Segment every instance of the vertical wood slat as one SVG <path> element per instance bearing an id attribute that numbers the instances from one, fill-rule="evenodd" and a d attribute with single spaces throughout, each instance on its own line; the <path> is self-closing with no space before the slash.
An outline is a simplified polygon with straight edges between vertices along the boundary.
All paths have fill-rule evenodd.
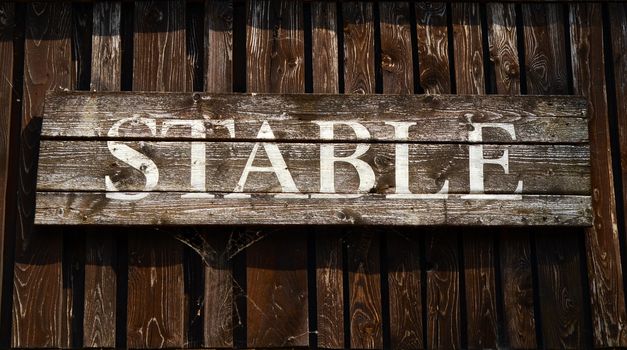
<path id="1" fill-rule="evenodd" d="M 465 295 L 467 314 L 467 338 L 469 348 L 497 348 L 497 314 L 496 301 L 494 236 L 487 232 L 464 232 L 463 237 L 463 244 L 465 284 Z M 479 4 L 475 3 L 453 3 L 452 8 L 452 15 L 454 43 L 455 47 L 454 52 L 455 73 L 457 93 L 462 94 L 485 94 L 486 90 L 481 23 Z"/>
<path id="2" fill-rule="evenodd" d="M 252 347 L 295 346 L 307 346 L 309 342 L 307 268 L 307 240 L 302 234 L 287 230 L 278 232 L 268 232 L 265 238 L 251 245 L 246 251 L 247 277 L 247 346 Z M 248 17 L 246 50 L 247 60 L 247 86 L 248 92 L 300 93 L 305 91 L 303 12 L 301 1 L 261 0 L 250 0 L 248 4 Z"/>
<path id="3" fill-rule="evenodd" d="M 37 136 L 40 122 L 34 117 L 42 115 L 45 91 L 49 89 L 71 88 L 73 84 L 71 41 L 71 5 L 65 2 L 61 3 L 31 3 L 26 6 L 26 37 L 24 57 L 24 99 L 20 146 L 19 181 L 17 198 L 18 214 L 16 226 L 13 308 L 12 347 L 60 347 L 68 343 L 68 339 L 62 339 L 63 330 L 62 315 L 67 312 L 63 310 L 62 295 L 62 238 L 59 232 L 33 230 L 32 221 L 34 210 L 36 149 L 38 145 Z"/>
<path id="4" fill-rule="evenodd" d="M 623 210 L 623 220 L 627 220 L 627 188 L 627 103 L 623 102 L 627 100 L 627 6 L 623 3 L 613 3 L 608 5 L 609 18 L 610 22 L 610 34 L 612 50 L 612 61 L 614 70 L 614 74 L 616 110 L 616 114 L 618 129 L 619 144 L 622 186 Z M 624 345 L 623 334 L 621 333 L 615 343 Z M 622 323 L 625 321 L 619 319 L 618 322 Z M 627 227 L 627 222 L 625 222 L 623 227 Z"/>
<path id="5" fill-rule="evenodd" d="M 127 334 L 127 347 L 139 348 L 183 347 L 184 343 L 184 309 L 185 301 L 183 283 L 183 252 L 182 245 L 166 233 L 135 232 L 129 236 L 128 251 L 129 268 L 128 273 Z M 134 15 L 133 90 L 154 91 L 190 91 L 192 80 L 186 77 L 186 68 L 185 5 L 184 1 L 159 2 L 155 0 L 135 3 Z"/>
<path id="6" fill-rule="evenodd" d="M 380 261 L 380 233 L 372 230 L 365 230 L 358 232 L 348 232 L 347 237 L 347 255 L 349 274 L 349 301 L 350 344 L 352 348 L 361 348 L 366 349 L 383 348 Z M 366 94 L 375 92 L 374 19 L 373 4 L 365 2 L 344 2 L 342 6 L 344 37 L 344 70 L 345 92 Z"/>
<path id="7" fill-rule="evenodd" d="M 419 236 L 416 229 L 397 231 L 388 231 L 386 235 L 389 299 L 389 322 L 391 347 L 397 349 L 418 349 L 423 347 L 422 300 L 422 295 Z M 383 77 L 383 92 L 391 94 L 412 94 L 414 87 L 412 45 L 410 15 L 410 4 L 405 2 L 379 2 L 381 47 L 381 62 Z"/>
<path id="8" fill-rule="evenodd" d="M 94 230 L 86 233 L 85 241 L 85 280 L 83 334 L 83 347 L 115 347 L 116 313 L 116 276 L 114 268 L 116 257 L 114 236 L 109 232 L 99 232 Z M 93 9 L 93 25 L 91 81 L 91 91 L 120 91 L 121 79 L 121 49 L 120 42 L 121 2 L 94 2 Z"/>
<path id="9" fill-rule="evenodd" d="M 9 247 L 8 242 L 13 241 L 8 238 L 9 230 L 7 223 L 8 217 L 7 212 L 13 204 L 9 202 L 13 197 L 10 193 L 7 198 L 9 180 L 13 173 L 10 162 L 11 143 L 11 139 L 16 137 L 11 133 L 12 125 L 16 124 L 12 120 L 11 105 L 13 97 L 13 59 L 14 51 L 13 38 L 16 24 L 15 21 L 15 3 L 2 3 L 0 6 L 0 39 L 0 60 L 3 64 L 0 67 L 0 74 L 5 78 L 0 81 L 0 281 L 4 281 L 4 263 L 7 258 L 4 254 L 5 249 Z M 3 300 L 5 291 L 0 289 L 0 300 Z M 0 324 L 0 328 L 9 327 L 8 325 Z"/>
<path id="10" fill-rule="evenodd" d="M 591 172 L 593 192 L 603 194 L 593 196 L 594 217 L 592 227 L 586 229 L 586 247 L 590 294 L 592 303 L 592 320 L 594 347 L 619 347 L 627 345 L 627 332 L 625 304 L 616 213 L 616 205 L 614 188 L 606 87 L 603 42 L 603 22 L 600 4 L 569 4 L 571 54 L 574 92 L 587 97 L 589 102 L 588 107 L 590 122 Z"/>
<path id="11" fill-rule="evenodd" d="M 508 346 L 517 349 L 531 349 L 537 346 L 536 340 L 532 274 L 531 267 L 531 254 L 530 239 L 527 232 L 512 232 L 508 231 L 501 232 L 500 241 L 500 257 L 505 329 L 505 341 Z M 518 57 L 515 9 L 513 4 L 491 3 L 487 4 L 488 22 L 490 28 L 489 39 L 491 59 L 494 65 L 496 92 L 500 94 L 520 94 L 520 65 Z"/>
<path id="12" fill-rule="evenodd" d="M 427 348 L 460 348 L 461 344 L 460 315 L 460 304 L 458 250 L 458 237 L 456 233 L 450 230 L 429 230 L 425 236 L 425 254 L 427 281 L 427 298 L 425 307 L 427 314 Z M 416 12 L 420 81 L 421 85 L 427 94 L 451 93 L 451 80 L 450 75 L 447 18 L 446 3 L 416 3 Z"/>
<path id="13" fill-rule="evenodd" d="M 328 349 L 341 349 L 345 347 L 344 340 L 343 246 L 341 230 L 331 230 L 321 229 L 316 234 L 315 240 L 316 252 L 316 286 L 318 347 Z M 312 2 L 311 7 L 312 37 L 312 49 L 313 93 L 339 93 L 339 81 L 338 62 L 339 56 L 337 30 L 337 5 L 332 2 Z"/>
<path id="14" fill-rule="evenodd" d="M 231 262 L 227 252 L 228 236 L 228 231 L 220 231 L 210 230 L 210 232 L 204 232 L 203 236 L 210 252 L 205 260 L 204 301 L 204 319 L 203 346 L 211 348 L 227 348 L 233 346 L 233 275 Z M 207 0 L 205 4 L 205 64 L 206 70 L 204 87 L 207 92 L 231 92 L 233 84 L 233 4 L 231 0 Z"/>
<path id="15" fill-rule="evenodd" d="M 541 321 L 544 344 L 547 348 L 579 348 L 583 346 L 582 330 L 583 324 L 583 302 L 579 247 L 576 233 L 571 230 L 534 230 L 538 265 L 538 283 L 540 310 Z M 560 4 L 522 4 L 524 29 L 525 61 L 528 94 L 569 94 L 568 88 L 564 23 L 562 8 Z"/>
<path id="16" fill-rule="evenodd" d="M 501 231 L 499 242 L 501 278 L 501 287 L 503 295 L 504 323 L 504 341 L 507 346 L 516 349 L 531 349 L 537 347 L 536 339 L 531 260 L 531 251 L 529 233 L 518 230 L 516 232 L 506 229 Z M 520 95 L 520 67 L 517 44 L 516 19 L 515 4 L 489 3 L 486 6 L 489 31 L 490 61 L 493 67 L 496 94 Z"/>

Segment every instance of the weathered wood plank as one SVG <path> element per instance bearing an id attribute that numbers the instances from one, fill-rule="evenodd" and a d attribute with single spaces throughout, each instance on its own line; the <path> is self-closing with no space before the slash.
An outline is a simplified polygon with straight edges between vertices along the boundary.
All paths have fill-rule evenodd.
<path id="1" fill-rule="evenodd" d="M 351 94 L 371 94 L 375 92 L 374 21 L 373 8 L 373 4 L 364 2 L 343 2 L 342 7 L 344 39 L 344 92 Z"/>
<path id="2" fill-rule="evenodd" d="M 390 347 L 397 349 L 416 349 L 423 348 L 423 338 L 421 272 L 419 261 L 419 236 L 409 232 L 402 232 L 388 231 L 385 235 L 387 250 L 385 258 L 387 262 L 387 268 L 388 300 L 384 300 L 389 306 Z M 380 21 L 381 61 L 383 73 L 383 93 L 412 94 L 414 89 L 411 33 L 410 18 L 410 4 L 403 2 L 399 3 L 379 2 Z"/>
<path id="3" fill-rule="evenodd" d="M 478 95 L 485 94 L 485 80 L 483 60 L 482 37 L 479 4 L 475 3 L 454 3 L 452 6 L 453 38 L 455 47 L 454 52 L 455 73 L 457 93 L 462 94 L 470 94 Z"/>
<path id="4" fill-rule="evenodd" d="M 115 268 L 117 254 L 115 242 L 111 233 L 107 232 L 89 232 L 85 238 L 85 281 L 83 331 L 83 347 L 115 347 L 116 333 L 116 303 L 117 283 Z M 121 11 L 121 2 L 96 2 L 93 7 L 93 30 L 91 80 L 91 90 L 104 90 L 115 91 L 120 90 L 121 80 L 121 41 L 120 37 Z"/>
<path id="5" fill-rule="evenodd" d="M 128 264 L 127 333 L 127 346 L 138 348 L 181 347 L 184 343 L 184 309 L 185 301 L 183 281 L 183 252 L 182 245 L 169 235 L 161 235 L 148 240 L 140 233 L 130 235 L 128 243 Z M 191 79 L 186 79 L 185 5 L 183 1 L 145 1 L 137 3 L 134 9 L 133 74 L 133 89 L 148 91 L 189 91 L 191 87 Z"/>
<path id="6" fill-rule="evenodd" d="M 246 251 L 247 309 L 247 347 L 307 346 L 309 341 L 307 265 L 306 261 L 307 243 L 305 236 L 292 236 L 287 232 L 283 234 L 268 233 L 263 240 L 248 247 Z M 304 46 L 303 11 L 301 2 L 274 0 L 252 0 L 247 3 L 248 18 L 246 51 L 247 63 L 247 91 L 261 93 L 297 93 L 305 91 L 304 72 Z"/>
<path id="7" fill-rule="evenodd" d="M 19 179 L 17 199 L 18 215 L 16 227 L 13 303 L 12 347 L 60 347 L 68 343 L 67 339 L 62 339 L 62 314 L 66 314 L 62 302 L 62 237 L 59 231 L 48 232 L 34 231 L 31 223 L 34 215 L 36 152 L 38 143 L 39 121 L 34 117 L 42 115 L 45 91 L 49 89 L 71 88 L 73 84 L 72 54 L 71 47 L 71 5 L 67 3 L 31 3 L 26 6 L 26 22 L 33 25 L 27 26 L 24 50 L 24 98 L 20 148 Z"/>
<path id="8" fill-rule="evenodd" d="M 234 345 L 233 333 L 233 271 L 228 249 L 227 230 L 217 232 L 208 229 L 203 235 L 209 251 L 204 262 L 204 317 L 203 346 L 214 348 L 228 348 Z M 233 87 L 233 2 L 229 0 L 206 0 L 205 5 L 205 86 L 205 91 L 214 92 L 231 92 Z"/>
<path id="9" fill-rule="evenodd" d="M 382 330 L 383 325 L 381 292 L 380 258 L 381 230 L 362 228 L 346 233 L 349 276 L 349 311 L 351 344 L 352 348 L 379 349 L 383 347 Z"/>
<path id="10" fill-rule="evenodd" d="M 563 232 L 557 235 L 555 230 L 534 230 L 536 245 L 540 315 L 535 316 L 541 318 L 543 343 L 546 348 L 580 348 L 585 346 L 580 336 L 583 325 L 583 296 L 580 263 L 579 238 L 576 232 Z M 531 94 L 569 94 L 566 69 L 567 65 L 564 25 L 563 7 L 558 4 L 522 4 L 524 30 L 526 83 L 527 92 Z"/>
<path id="11" fill-rule="evenodd" d="M 146 187 L 146 175 L 111 155 L 106 141 L 41 141 L 38 180 L 38 191 L 163 191 L 230 192 L 241 185 L 241 191 L 256 192 L 289 192 L 318 193 L 329 176 L 321 176 L 320 148 L 328 145 L 293 143 L 258 145 L 260 151 L 254 154 L 253 165 L 273 168 L 269 173 L 252 170 L 247 166 L 256 143 L 202 143 L 206 149 L 204 185 L 192 185 L 191 174 L 197 179 L 198 171 L 192 163 L 189 142 L 152 142 L 136 141 L 123 143 L 151 156 L 141 162 L 153 162 L 159 174 L 150 173 L 150 177 L 159 180 L 154 186 Z M 481 145 L 485 159 L 496 159 L 508 150 L 509 173 L 505 173 L 500 166 L 485 167 L 483 173 L 485 193 L 514 193 L 520 181 L 524 182 L 520 193 L 547 194 L 590 194 L 589 162 L 589 148 L 584 145 L 492 145 Z M 469 193 L 469 146 L 458 144 L 407 144 L 409 173 L 407 186 L 412 193 L 437 193 L 448 182 L 448 193 Z M 395 143 L 367 144 L 369 148 L 360 159 L 363 165 L 371 168 L 375 178 L 372 187 L 359 190 L 361 183 L 367 181 L 350 165 L 339 161 L 334 170 L 334 193 L 374 192 L 384 194 L 396 194 Z M 351 155 L 359 144 L 341 143 L 333 145 L 336 155 Z M 275 166 L 282 158 L 288 168 L 277 174 Z M 293 178 L 295 188 L 286 179 L 279 180 L 276 174 Z M 270 157 L 262 153 L 261 149 L 271 150 L 276 146 Z M 106 175 L 115 187 L 107 189 Z M 242 180 L 245 168 L 248 176 Z M 121 147 L 120 143 L 109 147 Z"/>
<path id="12" fill-rule="evenodd" d="M 313 91 L 316 93 L 339 93 L 339 77 L 338 64 L 339 54 L 337 29 L 337 4 L 330 2 L 313 2 L 311 6 L 312 36 L 312 49 Z"/>
<path id="13" fill-rule="evenodd" d="M 426 236 L 425 256 L 427 273 L 427 342 L 428 348 L 441 349 L 456 349 L 461 347 L 460 297 L 458 235 L 450 230 L 429 230 Z"/>
<path id="14" fill-rule="evenodd" d="M 610 32 L 612 52 L 611 57 L 613 65 L 614 74 L 616 110 L 616 114 L 618 129 L 621 170 L 623 203 L 627 203 L 627 104 L 622 102 L 627 100 L 627 8 L 624 3 L 608 4 L 608 8 L 610 23 Z M 627 206 L 623 205 L 623 220 L 627 220 Z M 623 344 L 623 333 L 617 338 L 622 340 L 619 342 Z M 620 213 L 616 213 L 618 214 L 620 219 Z"/>
<path id="15" fill-rule="evenodd" d="M 426 347 L 435 349 L 440 348 L 456 349 L 460 347 L 461 343 L 460 299 L 458 236 L 453 230 L 430 230 L 425 233 L 425 262 L 427 290 L 425 308 L 427 313 L 426 322 Z M 427 94 L 434 94 L 451 93 L 451 77 L 450 77 L 447 17 L 447 5 L 443 3 L 416 3 L 416 14 L 420 80 L 421 85 Z"/>
<path id="16" fill-rule="evenodd" d="M 15 12 L 15 5 L 11 3 L 2 3 L 0 7 L 0 15 L 3 20 L 0 24 L 0 62 L 4 62 L 0 68 L 0 73 L 4 78 L 0 83 L 0 281 L 4 281 L 4 267 L 5 261 L 10 261 L 5 254 L 5 249 L 15 249 L 10 245 L 13 241 L 9 235 L 13 235 L 12 224 L 14 212 L 13 211 L 15 196 L 11 186 L 15 184 L 15 162 L 9 153 L 16 151 L 16 135 L 15 130 L 19 130 L 19 119 L 12 122 L 13 81 L 14 46 L 13 39 L 16 27 Z M 0 290 L 0 300 L 8 296 L 8 290 Z M 0 321 L 0 329 L 7 329 L 7 325 Z M 11 322 L 6 316 L 1 318 Z"/>
<path id="17" fill-rule="evenodd" d="M 494 80 L 496 84 L 496 92 L 500 94 L 516 95 L 520 95 L 520 67 L 518 55 L 517 41 L 515 5 L 504 3 L 486 3 L 487 19 L 489 32 L 488 36 L 490 57 L 489 60 L 494 69 Z"/>
<path id="18" fill-rule="evenodd" d="M 343 263 L 343 241 L 341 231 L 337 230 L 320 229 L 316 234 L 316 273 L 318 344 L 320 348 L 329 349 L 344 349 L 344 314 L 343 275 L 342 265 Z"/>
<path id="19" fill-rule="evenodd" d="M 510 346 L 515 349 L 531 349 L 537 347 L 536 337 L 531 260 L 531 250 L 529 233 L 507 229 L 500 231 L 499 242 L 501 285 L 503 296 L 503 310 L 504 334 L 500 337 L 506 346 Z M 493 79 L 496 89 L 496 93 L 514 95 L 520 94 L 521 89 L 520 78 L 520 67 L 517 44 L 516 17 L 515 4 L 489 3 L 486 6 L 489 30 L 490 62 L 493 67 L 492 71 L 494 75 Z"/>
<path id="20" fill-rule="evenodd" d="M 524 40 L 527 93 L 532 94 L 542 95 L 559 94 L 568 94 L 566 54 L 563 11 L 560 4 L 523 4 L 522 9 L 524 29 Z"/>
<path id="21" fill-rule="evenodd" d="M 316 302 L 318 347 L 325 349 L 343 349 L 345 336 L 344 327 L 344 292 L 343 269 L 343 239 L 341 230 L 316 229 L 315 238 L 316 260 Z M 337 15 L 337 4 L 332 2 L 312 2 L 311 7 L 312 37 L 312 47 L 313 93 L 339 93 L 339 57 Z"/>
<path id="22" fill-rule="evenodd" d="M 518 225 L 563 225 L 584 226 L 590 223 L 590 200 L 588 196 L 565 195 L 522 195 L 522 199 L 512 199 L 508 197 L 493 197 L 481 200 L 467 200 L 461 195 L 450 194 L 448 199 L 398 200 L 383 203 L 377 195 L 368 194 L 358 198 L 344 199 L 292 199 L 270 198 L 271 194 L 257 198 L 231 199 L 222 198 L 189 200 L 181 197 L 185 192 L 154 192 L 147 197 L 133 202 L 133 215 L 129 215 L 129 203 L 121 201 L 106 201 L 104 192 L 94 192 L 79 196 L 70 192 L 39 192 L 37 200 L 38 215 L 34 223 L 39 225 L 52 224 L 147 225 L 208 224 L 211 220 L 221 224 L 271 224 L 275 225 L 316 224 L 379 224 L 402 225 L 485 225 L 489 226 Z"/>
<path id="23" fill-rule="evenodd" d="M 593 193 L 602 193 L 602 196 L 593 196 L 594 217 L 592 227 L 586 230 L 586 247 L 590 294 L 592 305 L 592 319 L 594 347 L 618 347 L 627 346 L 627 317 L 621 264 L 619 235 L 617 223 L 611 144 L 608 115 L 603 42 L 603 22 L 601 4 L 569 4 L 570 31 L 574 93 L 588 97 L 591 120 L 591 129 L 590 146 L 595 155 L 591 159 Z"/>
<path id="24" fill-rule="evenodd" d="M 497 348 L 497 325 L 498 319 L 496 303 L 494 236 L 486 232 L 482 234 L 475 232 L 463 232 L 463 249 L 465 288 L 467 336 L 467 347 L 472 349 L 489 348 Z M 485 86 L 484 63 L 480 6 L 476 4 L 452 4 L 453 42 L 455 46 L 454 55 L 456 85 L 458 93 L 483 95 L 486 91 Z"/>
<path id="25" fill-rule="evenodd" d="M 107 137 L 112 127 L 123 118 L 148 118 L 157 124 L 154 132 L 135 121 L 119 124 L 119 137 L 141 137 L 146 139 L 169 138 L 193 139 L 189 127 L 179 126 L 163 131 L 163 121 L 170 119 L 204 120 L 205 135 L 196 137 L 211 139 L 245 139 L 256 138 L 263 121 L 267 121 L 278 139 L 293 140 L 316 140 L 320 138 L 320 127 L 314 121 L 323 118 L 340 121 L 353 121 L 366 125 L 373 140 L 395 140 L 394 127 L 385 123 L 392 121 L 415 121 L 418 126 L 409 127 L 408 139 L 421 142 L 434 141 L 458 142 L 469 141 L 469 131 L 474 128 L 472 123 L 513 123 L 515 128 L 515 141 L 509 133 L 489 128 L 483 129 L 483 139 L 493 142 L 554 143 L 580 143 L 588 140 L 585 100 L 574 97 L 556 97 L 544 99 L 537 97 L 421 96 L 379 95 L 367 96 L 313 95 L 221 95 L 97 94 L 72 93 L 68 95 L 50 95 L 47 101 L 47 112 L 44 118 L 42 134 L 43 138 L 60 137 Z M 354 138 L 355 132 L 349 127 L 336 127 L 335 138 Z"/>
<path id="26" fill-rule="evenodd" d="M 396 349 L 423 349 L 423 325 L 422 316 L 423 310 L 421 272 L 419 236 L 416 229 L 411 230 L 393 231 L 387 231 L 387 259 L 388 273 L 391 346 Z"/>
<path id="27" fill-rule="evenodd" d="M 219 92 L 231 92 L 233 83 L 233 61 L 232 57 L 233 53 L 233 3 L 229 0 L 205 0 L 205 64 L 206 68 L 205 81 L 205 91 L 216 93 Z"/>
<path id="28" fill-rule="evenodd" d="M 530 239 L 527 231 L 518 231 L 514 232 L 510 229 L 501 230 L 499 249 L 501 266 L 501 277 L 503 294 L 505 333 L 506 342 L 514 349 L 533 349 L 537 347 L 536 334 L 536 326 L 534 308 L 531 251 Z"/>
<path id="29" fill-rule="evenodd" d="M 410 4 L 406 2 L 381 2 L 379 5 L 381 48 L 381 65 L 383 76 L 383 92 L 389 94 L 410 94 L 414 92 L 412 49 L 410 19 Z"/>
<path id="30" fill-rule="evenodd" d="M 415 4 L 416 15 L 420 81 L 422 87 L 427 94 L 451 93 L 451 82 L 449 74 L 449 58 L 447 18 L 446 4 L 439 2 L 435 3 L 427 2 L 420 2 Z"/>

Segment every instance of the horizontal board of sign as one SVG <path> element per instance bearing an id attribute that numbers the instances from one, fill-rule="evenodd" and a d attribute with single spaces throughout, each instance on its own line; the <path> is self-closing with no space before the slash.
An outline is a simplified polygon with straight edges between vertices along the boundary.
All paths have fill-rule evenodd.
<path id="1" fill-rule="evenodd" d="M 508 195 L 500 195 L 502 198 L 464 199 L 462 195 L 449 195 L 447 199 L 409 199 L 384 200 L 377 195 L 365 195 L 359 198 L 347 199 L 288 199 L 272 198 L 270 194 L 265 198 L 231 199 L 227 198 L 199 199 L 181 198 L 185 193 L 167 192 L 150 193 L 146 198 L 131 202 L 106 199 L 105 193 L 39 192 L 37 196 L 35 225 L 182 225 L 222 224 L 235 225 L 239 224 L 280 225 L 307 224 L 325 225 L 334 224 L 396 225 L 553 225 L 589 226 L 591 222 L 591 204 L 589 196 L 558 195 L 523 195 L 517 199 L 508 199 Z"/>
<path id="2" fill-rule="evenodd" d="M 589 147 L 585 145 L 483 145 L 484 158 L 495 159 L 503 156 L 504 149 L 508 151 L 509 169 L 507 175 L 501 166 L 484 165 L 485 192 L 490 193 L 513 193 L 519 181 L 523 181 L 522 193 L 537 194 L 588 194 L 590 190 Z M 105 141 L 41 141 L 38 173 L 38 191 L 105 191 L 105 175 L 109 177 L 119 191 L 143 191 L 146 181 L 142 173 L 112 155 Z M 408 157 L 408 182 L 411 193 L 436 193 L 447 180 L 449 193 L 469 193 L 469 144 L 411 144 L 407 147 Z M 144 154 L 155 163 L 158 170 L 158 185 L 150 191 L 194 191 L 190 180 L 192 165 L 190 142 L 158 141 L 125 141 L 124 144 Z M 254 147 L 254 142 L 199 142 L 204 146 L 205 190 L 209 192 L 230 192 L 236 187 Z M 277 147 L 298 190 L 304 193 L 314 193 L 320 190 L 320 143 L 272 143 Z M 375 176 L 374 187 L 365 192 L 394 193 L 396 173 L 396 143 L 371 143 L 368 150 L 359 159 L 369 165 Z M 338 162 L 334 168 L 335 193 L 356 193 L 361 179 L 354 167 L 346 162 Z M 281 186 L 274 172 L 251 172 L 247 179 L 244 192 L 281 192 Z M 341 143 L 333 145 L 335 155 L 339 157 L 354 154 L 357 144 Z M 262 142 L 252 164 L 261 167 L 272 166 Z"/>
<path id="3" fill-rule="evenodd" d="M 589 225 L 591 221 L 590 155 L 586 100 L 570 96 L 341 95 L 303 95 L 172 93 L 112 93 L 68 92 L 46 95 L 38 166 L 36 224 L 186 225 L 209 224 L 351 224 L 414 225 Z"/>
<path id="4" fill-rule="evenodd" d="M 320 128 L 317 121 L 339 121 L 360 123 L 368 132 L 368 139 L 372 141 L 399 141 L 390 122 L 409 121 L 416 124 L 408 128 L 406 142 L 479 142 L 469 139 L 469 131 L 474 128 L 473 123 L 511 123 L 516 131 L 515 137 L 497 128 L 484 128 L 482 141 L 492 143 L 588 143 L 586 111 L 586 100 L 570 96 L 477 96 L 443 95 L 306 95 L 169 93 L 115 93 L 68 92 L 51 94 L 47 97 L 42 132 L 42 138 L 95 138 L 180 139 L 203 138 L 210 140 L 247 140 L 256 138 L 263 121 L 267 122 L 272 129 L 276 140 L 309 141 L 320 140 Z M 203 132 L 192 135 L 190 126 L 165 126 L 170 120 L 203 121 Z M 336 125 L 333 140 L 356 140 L 355 131 L 349 127 Z M 142 118 L 143 122 L 123 123 L 113 138 L 110 133 L 112 127 L 122 119 Z M 154 129 L 149 128 L 148 123 L 154 123 Z"/>

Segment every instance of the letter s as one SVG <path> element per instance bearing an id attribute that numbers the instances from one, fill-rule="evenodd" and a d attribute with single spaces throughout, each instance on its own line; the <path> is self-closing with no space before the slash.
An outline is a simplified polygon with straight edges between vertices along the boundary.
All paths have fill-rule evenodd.
<path id="1" fill-rule="evenodd" d="M 145 155 L 118 141 L 107 141 L 107 146 L 112 155 L 118 159 L 126 163 L 143 174 L 146 180 L 143 191 L 152 191 L 157 185 L 159 177 L 159 172 L 155 163 Z M 106 194 L 106 198 L 122 200 L 138 200 L 147 197 L 150 193 L 141 193 L 131 194 L 119 192 L 115 185 L 111 180 L 109 176 L 105 176 L 105 182 Z M 119 127 L 126 122 L 141 123 L 147 126 L 154 136 L 156 133 L 156 121 L 151 118 L 142 118 L 135 115 L 133 117 L 121 119 L 112 126 L 108 133 L 108 137 L 119 137 Z"/>

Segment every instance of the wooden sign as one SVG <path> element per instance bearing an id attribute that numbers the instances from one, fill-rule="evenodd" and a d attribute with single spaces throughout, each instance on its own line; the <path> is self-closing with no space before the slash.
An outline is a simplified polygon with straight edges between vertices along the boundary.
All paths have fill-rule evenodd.
<path id="1" fill-rule="evenodd" d="M 590 170 L 586 102 L 582 98 L 561 96 L 486 96 L 294 95 L 155 93 L 106 93 L 72 92 L 46 96 L 39 157 L 35 224 L 146 225 L 250 224 L 276 225 L 305 224 L 463 225 L 566 225 L 585 226 L 591 224 Z"/>

